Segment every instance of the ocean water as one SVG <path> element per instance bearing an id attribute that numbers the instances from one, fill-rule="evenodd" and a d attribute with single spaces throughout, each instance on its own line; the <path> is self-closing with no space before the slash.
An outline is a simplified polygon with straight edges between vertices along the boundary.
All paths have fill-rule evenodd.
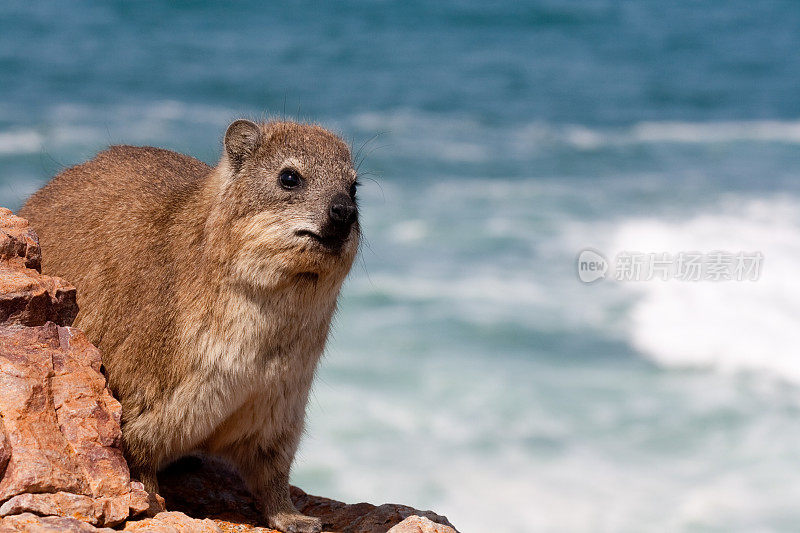
<path id="1" fill-rule="evenodd" d="M 184 151 L 213 164 L 220 155 L 222 131 L 233 118 L 283 116 L 319 122 L 343 134 L 363 154 L 361 201 L 366 244 L 347 284 L 310 405 L 307 434 L 292 479 L 310 492 L 350 501 L 401 502 L 446 514 L 463 532 L 797 531 L 800 526 L 800 279 L 800 8 L 796 2 L 574 1 L 421 2 L 355 1 L 269 5 L 256 2 L 9 2 L 0 9 L 0 204 L 14 208 L 59 170 L 85 160 L 110 143 L 147 144 Z M 764 259 L 758 281 L 603 281 L 583 285 L 576 274 L 576 256 L 588 246 L 611 258 L 621 251 L 669 253 L 718 250 L 760 252 Z"/>

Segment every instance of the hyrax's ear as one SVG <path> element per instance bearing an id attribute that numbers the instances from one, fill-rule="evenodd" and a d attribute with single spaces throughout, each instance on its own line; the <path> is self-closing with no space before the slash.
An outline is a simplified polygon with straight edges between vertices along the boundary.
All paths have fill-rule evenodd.
<path id="1" fill-rule="evenodd" d="M 241 119 L 233 122 L 227 129 L 224 140 L 225 149 L 234 168 L 238 170 L 246 157 L 253 154 L 260 140 L 260 129 L 256 124 L 248 120 Z"/>

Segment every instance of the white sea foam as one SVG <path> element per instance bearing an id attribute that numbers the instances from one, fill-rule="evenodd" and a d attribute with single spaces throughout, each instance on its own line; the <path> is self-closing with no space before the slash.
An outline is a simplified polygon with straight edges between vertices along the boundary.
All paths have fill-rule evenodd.
<path id="1" fill-rule="evenodd" d="M 566 144 L 582 150 L 590 150 L 606 147 L 668 143 L 701 145 L 740 142 L 757 142 L 795 144 L 800 144 L 800 121 L 779 121 L 754 120 L 750 121 L 683 122 L 675 121 L 646 121 L 619 128 L 594 128 L 577 124 L 560 125 L 556 124 L 536 123 L 517 129 L 514 135 L 520 147 L 553 144 Z"/>
<path id="2" fill-rule="evenodd" d="M 800 382 L 800 273 L 797 268 L 800 251 L 800 201 L 787 198 L 776 198 L 768 200 L 730 201 L 720 206 L 717 212 L 702 214 L 684 220 L 668 221 L 647 218 L 624 221 L 617 229 L 612 250 L 631 250 L 647 252 L 712 251 L 760 251 L 764 257 L 760 279 L 756 281 L 698 282 L 629 282 L 619 285 L 636 292 L 637 299 L 631 310 L 629 335 L 633 344 L 645 354 L 661 364 L 678 367 L 705 367 L 728 371 L 752 370 L 768 372 L 794 382 Z"/>
<path id="3" fill-rule="evenodd" d="M 572 125 L 554 128 L 554 137 L 581 149 L 594 149 L 605 146 L 620 146 L 636 144 L 672 143 L 687 144 L 715 144 L 737 142 L 764 142 L 794 144 L 800 144 L 800 121 L 736 121 L 702 122 L 653 121 L 641 122 L 626 128 L 616 129 L 594 129 L 579 125 Z"/>
<path id="4" fill-rule="evenodd" d="M 454 275 L 448 278 L 414 275 L 405 275 L 373 274 L 368 277 L 355 280 L 348 286 L 348 294 L 353 296 L 378 295 L 388 296 L 397 302 L 438 302 L 456 306 L 451 312 L 456 316 L 463 316 L 478 322 L 490 322 L 500 320 L 529 322 L 529 316 L 517 316 L 520 308 L 530 309 L 548 305 L 547 291 L 540 283 L 522 275 L 510 276 L 500 273 L 484 272 L 463 276 Z"/>
<path id="5" fill-rule="evenodd" d="M 173 100 L 160 100 L 145 105 L 129 104 L 121 104 L 110 106 L 102 106 L 73 103 L 64 103 L 53 106 L 46 114 L 53 122 L 63 124 L 81 124 L 92 118 L 107 117 L 117 122 L 124 123 L 142 121 L 172 121 L 189 122 L 197 124 L 225 124 L 237 115 L 235 110 L 220 106 L 213 106 L 189 103 Z"/>
<path id="6" fill-rule="evenodd" d="M 725 122 L 694 123 L 690 122 L 645 122 L 638 124 L 631 129 L 630 134 L 631 139 L 641 142 L 717 143 L 723 142 L 748 141 L 781 142 L 796 144 L 800 142 L 800 121 L 729 121 Z"/>
<path id="7" fill-rule="evenodd" d="M 83 147 L 93 150 L 109 144 L 124 143 L 159 144 L 173 138 L 175 130 L 183 128 L 186 133 L 191 133 L 198 127 L 207 127 L 219 130 L 232 120 L 240 116 L 234 109 L 166 100 L 145 105 L 123 104 L 110 106 L 62 103 L 43 110 L 41 120 L 44 124 L 39 129 L 13 128 L 0 132 L 0 155 L 25 154 L 67 148 Z"/>
<path id="8" fill-rule="evenodd" d="M 44 139 L 38 132 L 27 129 L 21 130 L 0 131 L 0 155 L 9 154 L 16 154 L 35 153 L 41 150 Z"/>
<path id="9" fill-rule="evenodd" d="M 800 121 L 758 120 L 691 122 L 669 121 L 644 121 L 627 126 L 599 128 L 586 125 L 538 121 L 512 126 L 495 127 L 465 116 L 433 115 L 403 109 L 380 113 L 372 112 L 355 115 L 349 122 L 348 126 L 367 133 L 382 132 L 386 133 L 382 140 L 404 150 L 449 161 L 473 163 L 484 162 L 500 157 L 528 157 L 536 151 L 565 146 L 578 150 L 595 150 L 605 148 L 668 143 L 673 144 L 708 145 L 741 142 L 800 144 Z"/>
<path id="10" fill-rule="evenodd" d="M 416 220 L 408 220 L 400 222 L 394 225 L 391 230 L 390 235 L 392 238 L 400 242 L 414 242 L 419 241 L 427 235 L 428 230 L 424 220 L 414 219 Z"/>

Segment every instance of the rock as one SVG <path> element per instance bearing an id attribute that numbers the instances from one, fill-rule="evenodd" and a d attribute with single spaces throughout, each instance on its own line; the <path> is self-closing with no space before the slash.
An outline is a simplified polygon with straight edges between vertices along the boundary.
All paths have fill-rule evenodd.
<path id="1" fill-rule="evenodd" d="M 151 505 L 151 499 L 155 499 L 159 508 L 163 511 L 163 498 L 156 494 L 151 495 L 144 489 L 144 485 L 141 483 L 133 480 L 130 485 L 130 491 L 128 494 L 128 505 L 132 516 L 136 516 L 148 510 Z"/>
<path id="2" fill-rule="evenodd" d="M 42 325 L 49 320 L 61 325 L 70 325 L 77 315 L 76 288 L 60 278 L 41 274 L 41 252 L 36 234 L 29 228 L 27 220 L 14 216 L 8 209 L 0 208 L 0 324 L 20 324 L 28 326 Z"/>
<path id="3" fill-rule="evenodd" d="M 219 523 L 240 523 L 265 526 L 258 512 L 254 501 L 237 474 L 223 462 L 214 458 L 197 455 L 185 458 L 171 465 L 159 474 L 160 490 L 165 499 L 168 509 L 180 511 L 195 518 L 213 518 Z M 407 506 L 392 504 L 376 506 L 368 503 L 348 504 L 321 497 L 309 495 L 297 487 L 291 487 L 291 496 L 295 505 L 301 513 L 320 518 L 323 523 L 323 530 L 347 533 L 383 533 L 410 516 L 416 515 L 425 517 L 436 523 L 452 527 L 447 518 L 429 511 L 420 511 Z"/>
<path id="4" fill-rule="evenodd" d="M 390 529 L 387 533 L 456 533 L 452 527 L 436 523 L 425 517 L 412 515 Z"/>
<path id="5" fill-rule="evenodd" d="M 24 513 L 18 515 L 10 516 L 0 519 L 0 533 L 22 532 L 29 533 L 118 533 L 114 530 L 109 528 L 98 528 L 76 519 L 57 516 L 48 516 L 42 517 L 29 513 Z"/>
<path id="6" fill-rule="evenodd" d="M 52 359 L 52 353 L 60 348 L 57 326 L 52 325 L 34 328 L 0 326 L 0 411 L 2 415 L 3 427 L 11 453 L 4 475 L 0 483 L 0 501 L 24 492 L 50 492 L 65 491 L 80 494 L 88 494 L 88 482 L 82 475 L 74 453 L 60 430 L 51 390 L 51 379 L 54 375 Z"/>
<path id="7" fill-rule="evenodd" d="M 106 387 L 105 377 L 101 374 L 101 360 L 99 351 L 90 344 L 82 332 L 70 328 L 58 327 L 58 333 L 61 350 L 55 351 L 52 358 L 54 375 L 51 380 L 51 389 L 58 418 L 59 428 L 75 454 L 87 481 L 92 496 L 117 496 L 130 492 L 130 474 L 121 449 L 121 405 L 112 396 Z"/>
<path id="8" fill-rule="evenodd" d="M 32 269 L 18 269 L 0 264 L 0 323 L 16 323 L 29 326 L 41 325 L 48 321 L 52 321 L 58 324 L 71 324 L 77 314 L 76 293 L 75 287 L 56 277 L 45 276 Z"/>
<path id="9" fill-rule="evenodd" d="M 223 533 L 223 531 L 214 521 L 207 519 L 193 519 L 182 513 L 178 512 L 160 512 L 155 517 L 137 521 L 129 521 L 125 526 L 124 531 L 135 531 L 153 533 Z"/>
<path id="10" fill-rule="evenodd" d="M 147 494 L 139 483 L 131 484 L 129 471 L 121 450 L 120 405 L 109 393 L 100 370 L 100 355 L 80 331 L 50 323 L 38 327 L 0 326 L 0 410 L 4 438 L 0 439 L 0 464 L 7 463 L 0 484 L 0 516 L 30 512 L 73 517 L 97 525 L 117 525 L 133 514 L 140 513 Z"/>
<path id="11" fill-rule="evenodd" d="M 296 487 L 292 487 L 292 498 L 296 507 L 303 513 L 321 518 L 323 522 L 323 528 L 337 531 L 359 533 L 383 533 L 410 516 L 419 515 L 426 517 L 437 523 L 452 526 L 446 517 L 437 514 L 430 511 L 420 511 L 408 506 L 396 504 L 385 504 L 377 506 L 368 503 L 348 504 L 322 497 L 309 495 Z"/>
<path id="12" fill-rule="evenodd" d="M 27 268 L 41 271 L 41 251 L 37 236 L 30 227 L 27 220 L 16 216 L 9 210 L 5 208 L 0 208 L 0 261 L 4 261 L 21 268 Z"/>
<path id="13" fill-rule="evenodd" d="M 87 496 L 62 491 L 54 493 L 44 493 L 38 494 L 24 493 L 13 497 L 0 506 L 0 515 L 4 516 L 20 514 L 26 512 L 32 512 L 38 515 L 60 515 L 62 509 L 70 509 L 70 517 L 94 524 L 101 522 L 104 509 L 101 503 Z"/>

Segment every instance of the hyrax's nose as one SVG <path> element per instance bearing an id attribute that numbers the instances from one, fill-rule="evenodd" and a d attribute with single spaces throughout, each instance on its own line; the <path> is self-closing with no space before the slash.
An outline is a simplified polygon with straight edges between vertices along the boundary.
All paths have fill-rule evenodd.
<path id="1" fill-rule="evenodd" d="M 343 227 L 351 225 L 355 219 L 355 216 L 357 208 L 355 203 L 347 194 L 339 193 L 332 200 L 329 209 L 329 216 L 332 222 L 338 226 Z"/>

